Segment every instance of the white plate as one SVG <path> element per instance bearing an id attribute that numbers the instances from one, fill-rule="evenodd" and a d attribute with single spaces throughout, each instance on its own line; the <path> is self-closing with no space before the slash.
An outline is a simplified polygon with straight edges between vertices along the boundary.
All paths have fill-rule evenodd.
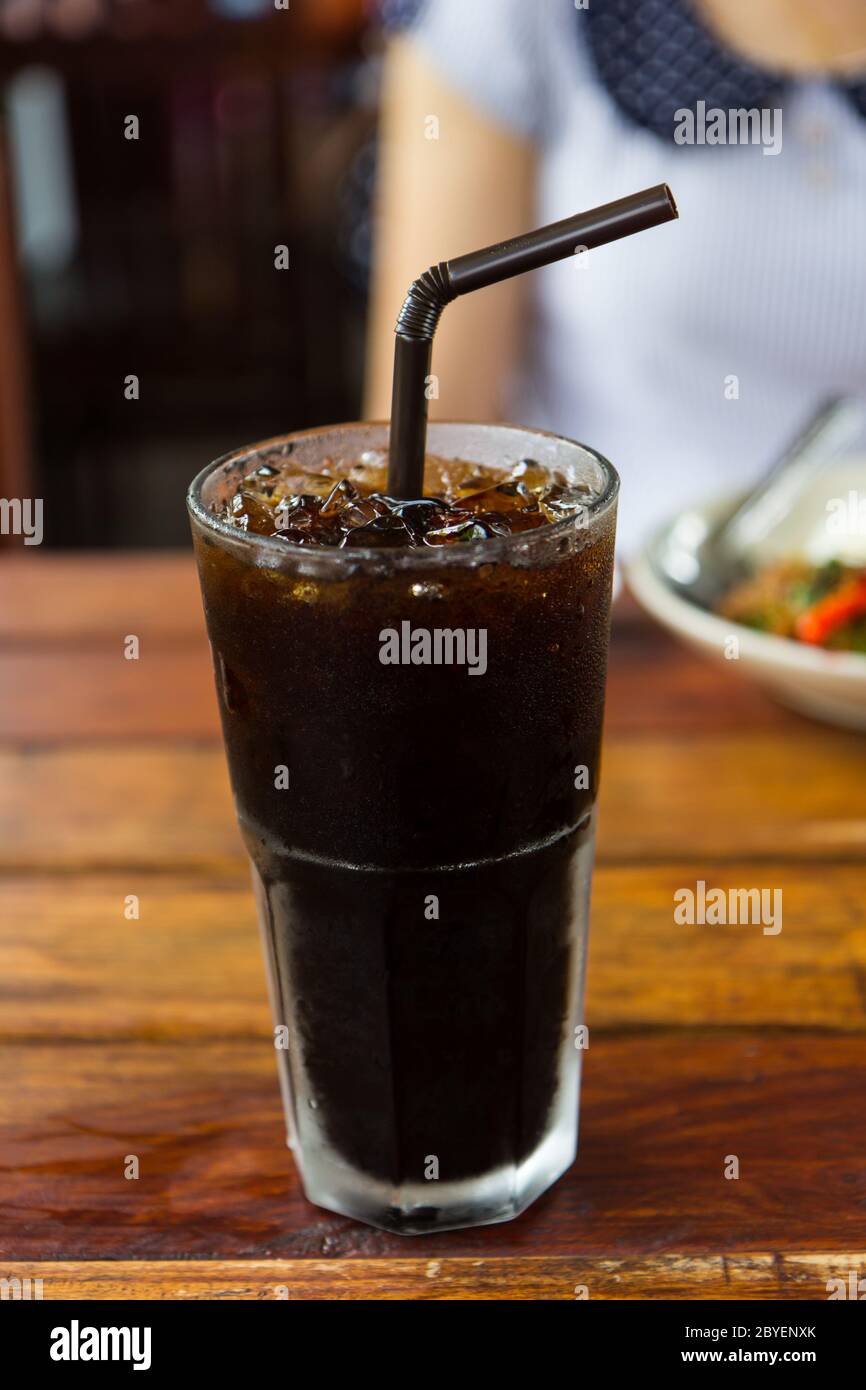
<path id="1" fill-rule="evenodd" d="M 642 606 L 667 629 L 711 658 L 735 667 L 770 691 L 780 702 L 821 720 L 844 727 L 866 730 L 866 654 L 834 652 L 753 630 L 712 613 L 683 597 L 666 578 L 656 558 L 669 548 L 673 529 L 700 535 L 725 503 L 715 503 L 697 508 L 667 524 L 636 559 L 626 566 L 627 584 Z M 734 649 L 739 654 L 734 658 L 727 654 Z"/>

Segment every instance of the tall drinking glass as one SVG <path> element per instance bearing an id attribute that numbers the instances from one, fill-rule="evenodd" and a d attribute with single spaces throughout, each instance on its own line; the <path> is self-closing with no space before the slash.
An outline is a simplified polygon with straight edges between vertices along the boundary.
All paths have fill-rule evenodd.
<path id="1" fill-rule="evenodd" d="M 252 865 L 267 967 L 288 1136 L 311 1202 L 389 1230 L 413 1233 L 507 1220 L 521 1212 L 569 1166 L 576 1152 L 583 983 L 608 633 L 618 478 L 606 460 L 579 443 L 511 426 L 436 423 L 429 428 L 429 453 L 502 469 L 529 458 L 585 490 L 586 506 L 537 530 L 436 548 L 315 548 L 236 529 L 220 513 L 242 478 L 257 467 L 291 460 L 304 470 L 388 447 L 387 425 L 353 424 L 291 435 L 233 453 L 206 468 L 193 482 L 188 499 L 237 816 Z"/>

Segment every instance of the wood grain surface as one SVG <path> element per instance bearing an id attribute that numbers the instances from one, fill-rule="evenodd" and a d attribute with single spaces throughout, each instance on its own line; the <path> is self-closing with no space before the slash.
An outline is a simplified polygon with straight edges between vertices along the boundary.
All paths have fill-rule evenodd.
<path id="1" fill-rule="evenodd" d="M 844 1252 L 832 1256 L 793 1252 L 783 1255 L 762 1252 L 739 1256 L 648 1255 L 637 1260 L 575 1255 L 413 1259 L 369 1258 L 280 1260 L 88 1261 L 17 1262 L 6 1266 L 9 1278 L 39 1280 L 44 1301 L 77 1298 L 92 1300 L 168 1299 L 173 1300 L 402 1300 L 425 1301 L 614 1299 L 619 1300 L 760 1300 L 782 1296 L 787 1300 L 812 1300 L 826 1296 L 829 1279 L 847 1280 L 849 1271 L 864 1263 L 863 1252 Z"/>
<path id="2" fill-rule="evenodd" d="M 614 628 L 591 941 L 581 1148 L 575 1167 L 517 1222 L 407 1241 L 329 1214 L 306 1203 L 284 1140 L 262 966 L 247 874 L 229 796 L 195 576 L 189 556 L 45 556 L 20 552 L 0 560 L 0 1219 L 0 1277 L 42 1277 L 45 1298 L 249 1298 L 574 1299 L 577 1286 L 593 1298 L 826 1298 L 826 1279 L 866 1270 L 866 740 L 783 712 L 754 687 L 676 647 L 625 606 Z M 781 888 L 784 930 L 768 937 L 757 927 L 676 926 L 672 894 L 701 880 L 711 886 Z M 139 637 L 140 661 L 123 660 L 123 639 Z M 139 1179 L 123 1177 L 128 1155 L 140 1158 Z M 123 916 L 128 895 L 139 897 L 139 920 Z M 740 1179 L 724 1178 L 727 1156 L 738 1156 Z"/>

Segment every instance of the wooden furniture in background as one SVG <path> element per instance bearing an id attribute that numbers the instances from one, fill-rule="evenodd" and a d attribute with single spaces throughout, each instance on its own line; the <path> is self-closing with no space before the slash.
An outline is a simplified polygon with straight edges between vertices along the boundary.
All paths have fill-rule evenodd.
<path id="1" fill-rule="evenodd" d="M 12 251 L 11 213 L 0 181 L 0 484 L 24 449 L 27 417 L 20 379 L 25 358 L 30 368 L 33 470 L 26 487 L 43 497 L 46 545 L 66 548 L 183 545 L 187 535 L 185 517 L 162 500 L 225 447 L 316 423 L 357 417 L 365 314 L 364 268 L 355 246 L 364 205 L 364 169 L 376 112 L 358 77 L 369 58 L 361 43 L 371 21 L 363 0 L 294 0 L 287 11 L 265 4 L 254 18 L 230 19 L 202 0 L 105 0 L 75 29 L 83 8 L 55 0 L 33 1 L 30 24 L 0 4 L 0 106 L 14 78 L 35 70 L 53 75 L 69 144 L 78 242 L 63 264 L 21 270 Z M 289 248 L 289 269 L 275 269 L 276 247 Z M 128 115 L 139 118 L 138 139 L 125 139 Z M 138 377 L 138 396 L 127 398 L 127 377 Z"/>
<path id="2" fill-rule="evenodd" d="M 7 141 L 3 121 L 0 114 L 0 497 L 6 499 L 23 498 L 31 495 L 30 448 L 26 366 L 28 351 L 24 321 L 21 286 L 18 278 L 13 206 Z M 0 535 L 0 546 L 19 543 L 17 537 Z"/>

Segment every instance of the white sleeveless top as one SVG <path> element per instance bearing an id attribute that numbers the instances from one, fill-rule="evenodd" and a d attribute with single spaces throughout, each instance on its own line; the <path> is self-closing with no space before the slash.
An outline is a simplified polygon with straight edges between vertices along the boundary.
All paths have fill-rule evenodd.
<path id="1" fill-rule="evenodd" d="M 554 430 L 592 445 L 610 459 L 621 473 L 620 550 L 630 551 L 663 518 L 692 501 L 735 489 L 759 475 L 831 393 L 866 394 L 866 118 L 840 88 L 829 82 L 796 82 L 784 91 L 781 151 L 767 154 L 760 144 L 678 144 L 631 120 L 603 81 L 581 28 L 586 16 L 569 0 L 427 0 L 413 31 L 421 52 L 447 81 L 504 126 L 538 141 L 541 159 L 534 225 L 541 225 L 662 181 L 670 183 L 679 208 L 680 220 L 533 274 L 532 299 L 518 379 L 505 387 L 502 414 L 512 421 Z"/>

